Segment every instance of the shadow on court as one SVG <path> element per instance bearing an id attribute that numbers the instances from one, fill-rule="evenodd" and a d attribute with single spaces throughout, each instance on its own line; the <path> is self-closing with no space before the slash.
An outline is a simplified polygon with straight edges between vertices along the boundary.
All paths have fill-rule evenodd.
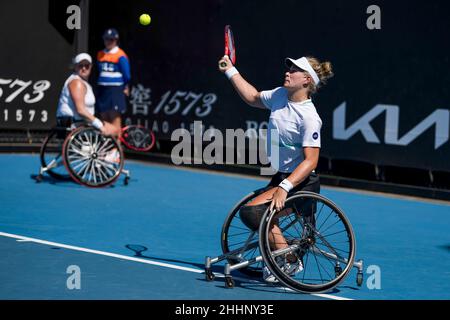
<path id="1" fill-rule="evenodd" d="M 148 250 L 148 248 L 144 246 L 140 245 L 129 244 L 124 246 L 126 247 L 126 248 L 134 252 L 134 257 L 136 257 L 153 260 L 166 262 L 179 263 L 187 265 L 190 265 L 199 269 L 204 269 L 204 264 L 202 264 L 194 262 L 175 259 L 168 259 L 152 256 L 147 255 L 143 255 L 142 252 L 144 252 Z M 219 264 L 219 266 L 212 266 L 212 270 L 213 272 L 222 273 L 223 271 L 223 265 L 222 268 Z"/>
<path id="2" fill-rule="evenodd" d="M 81 185 L 77 183 L 69 177 L 58 179 L 48 175 L 43 174 L 39 182 L 37 179 L 38 175 L 36 174 L 30 174 L 30 179 L 34 182 L 38 184 L 45 184 L 61 186 L 67 187 L 84 188 L 88 188 L 86 187 Z M 114 183 L 108 186 L 102 188 L 110 189 L 115 188 L 119 183 L 119 186 L 124 186 L 121 179 L 120 178 Z M 138 179 L 134 178 L 130 178 L 129 183 L 135 183 L 139 181 Z"/>
<path id="3" fill-rule="evenodd" d="M 38 183 L 46 183 L 55 185 L 56 184 L 66 184 L 70 183 L 76 185 L 70 177 L 65 178 L 61 179 L 56 179 L 52 177 L 44 174 L 39 182 L 37 180 L 38 175 L 36 174 L 31 174 L 30 177 L 34 182 Z"/>
<path id="4" fill-rule="evenodd" d="M 295 292 L 282 287 L 278 284 L 265 283 L 262 279 L 249 276 L 240 272 L 237 276 L 233 277 L 235 284 L 235 286 L 254 291 L 270 292 L 275 293 L 300 294 Z M 132 244 L 128 244 L 124 247 L 134 252 L 134 257 L 166 262 L 179 263 L 193 266 L 200 269 L 204 269 L 204 264 L 194 262 L 175 259 L 167 259 L 141 254 L 149 249 L 145 246 Z M 215 287 L 226 288 L 223 277 L 217 277 L 212 282 L 221 284 Z M 223 273 L 224 269 L 223 266 L 217 265 L 212 265 L 211 268 L 214 273 Z M 341 290 L 335 288 L 332 290 L 327 292 L 327 294 L 336 294 L 341 292 Z M 353 290 L 359 290 L 358 288 L 347 286 L 342 287 Z M 210 282 L 203 278 L 198 280 L 205 282 Z"/>
<path id="5" fill-rule="evenodd" d="M 444 250 L 450 252 L 450 244 L 446 244 L 448 245 L 444 245 L 437 247 Z"/>

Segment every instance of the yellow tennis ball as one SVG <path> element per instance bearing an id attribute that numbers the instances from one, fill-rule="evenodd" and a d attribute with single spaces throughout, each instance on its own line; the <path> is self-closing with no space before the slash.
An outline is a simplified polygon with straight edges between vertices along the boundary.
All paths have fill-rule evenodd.
<path id="1" fill-rule="evenodd" d="M 151 20 L 151 17 L 147 14 L 142 14 L 139 18 L 140 24 L 145 26 L 150 24 Z"/>

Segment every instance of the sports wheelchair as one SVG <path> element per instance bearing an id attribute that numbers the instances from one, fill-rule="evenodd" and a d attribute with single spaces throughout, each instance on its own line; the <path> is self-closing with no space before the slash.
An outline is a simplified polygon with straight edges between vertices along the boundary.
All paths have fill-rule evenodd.
<path id="1" fill-rule="evenodd" d="M 264 188 L 253 192 L 239 201 L 229 213 L 222 227 L 221 236 L 222 255 L 215 257 L 205 257 L 205 277 L 208 282 L 214 280 L 215 276 L 211 268 L 213 264 L 226 260 L 224 271 L 226 288 L 233 288 L 235 284 L 231 272 L 237 270 L 251 277 L 262 277 L 264 265 L 269 269 L 279 283 L 298 292 L 309 293 L 318 293 L 332 290 L 346 278 L 352 267 L 357 268 L 356 285 L 361 286 L 363 282 L 363 260 L 355 261 L 356 247 L 356 242 L 354 233 L 350 223 L 343 211 L 330 200 L 320 194 L 304 191 L 289 194 L 286 200 L 284 209 L 279 212 L 272 210 L 266 209 L 259 224 L 259 229 L 250 228 L 241 215 L 240 211 L 244 205 L 268 189 Z M 303 263 L 303 270 L 295 275 L 288 274 L 284 271 L 283 264 L 288 254 L 293 255 Z M 274 223 L 278 226 L 284 237 L 288 246 L 282 249 L 273 249 L 270 242 L 271 233 Z"/>
<path id="2" fill-rule="evenodd" d="M 78 183 L 88 187 L 105 187 L 115 182 L 121 174 L 125 174 L 124 184 L 127 185 L 130 177 L 130 172 L 123 169 L 124 163 L 124 156 L 122 148 L 115 138 L 103 136 L 99 130 L 87 125 L 58 126 L 53 128 L 43 142 L 40 151 L 40 158 L 41 166 L 38 174 L 35 178 L 37 182 L 42 182 L 44 172 L 58 180 L 73 180 Z"/>

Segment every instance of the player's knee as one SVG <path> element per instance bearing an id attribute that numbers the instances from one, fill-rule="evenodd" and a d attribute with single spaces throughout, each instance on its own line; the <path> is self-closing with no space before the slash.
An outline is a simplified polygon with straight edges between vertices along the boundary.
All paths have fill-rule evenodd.
<path id="1" fill-rule="evenodd" d="M 261 221 L 264 214 L 268 207 L 268 204 L 262 204 L 258 205 L 250 206 L 245 205 L 241 207 L 239 214 L 242 222 L 250 229 L 253 231 L 259 230 L 258 229 Z"/>

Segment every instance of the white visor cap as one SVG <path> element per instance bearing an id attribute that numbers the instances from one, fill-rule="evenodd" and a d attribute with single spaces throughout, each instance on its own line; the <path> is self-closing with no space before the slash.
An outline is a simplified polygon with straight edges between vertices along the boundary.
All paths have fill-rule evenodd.
<path id="1" fill-rule="evenodd" d="M 73 59 L 73 63 L 75 64 L 79 64 L 81 61 L 86 60 L 90 63 L 92 63 L 92 59 L 90 55 L 86 53 L 80 53 Z"/>
<path id="2" fill-rule="evenodd" d="M 306 57 L 302 57 L 296 60 L 295 60 L 291 58 L 286 58 L 285 61 L 286 66 L 290 68 L 293 64 L 299 68 L 306 71 L 310 74 L 313 79 L 315 84 L 317 85 L 321 82 L 317 74 L 312 67 Z"/>

